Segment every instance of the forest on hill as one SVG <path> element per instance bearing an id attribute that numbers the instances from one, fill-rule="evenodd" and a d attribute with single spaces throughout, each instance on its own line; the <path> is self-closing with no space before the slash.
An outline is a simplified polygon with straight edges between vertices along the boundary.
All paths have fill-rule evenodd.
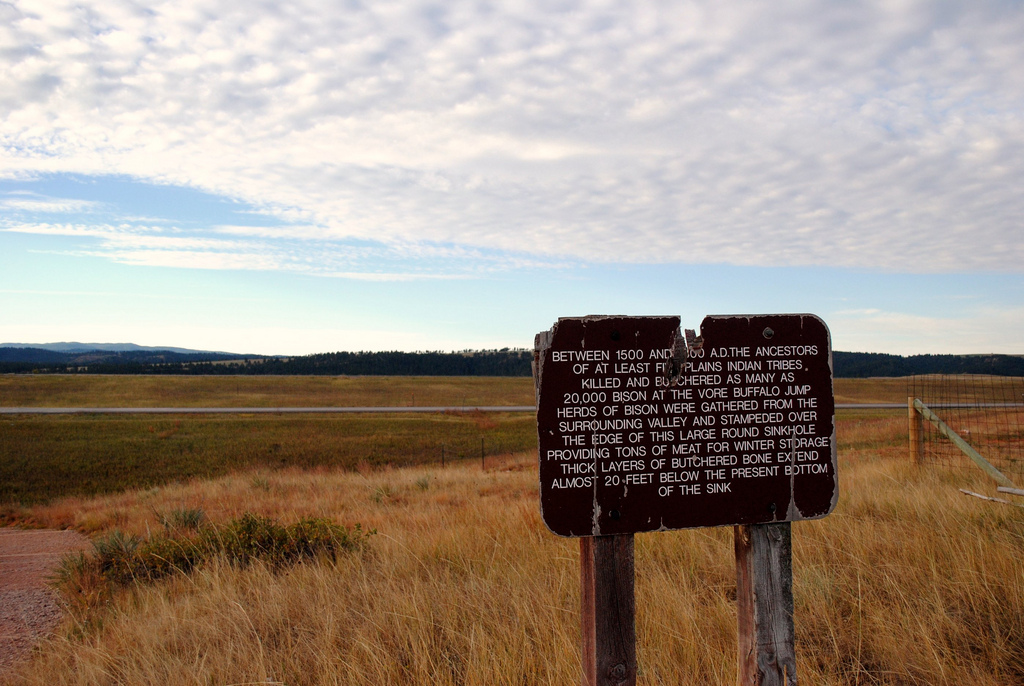
<path id="1" fill-rule="evenodd" d="M 66 353 L 30 348 L 0 348 L 0 373 L 171 374 L 200 375 L 360 375 L 433 376 L 531 376 L 532 351 L 507 349 L 486 351 L 442 352 L 334 352 L 292 357 L 227 355 L 194 353 L 186 354 L 167 351 L 97 351 Z"/>
<path id="2" fill-rule="evenodd" d="M 531 350 L 516 349 L 452 352 L 335 352 L 292 357 L 246 356 L 221 353 L 184 353 L 167 350 L 62 352 L 35 348 L 0 348 L 0 373 L 235 375 L 351 375 L 440 376 L 531 376 Z M 904 356 L 876 353 L 857 353 L 833 351 L 834 376 L 838 378 L 896 377 L 926 374 L 982 374 L 1002 376 L 1024 376 L 1024 357 L 1011 355 L 922 355 Z"/>

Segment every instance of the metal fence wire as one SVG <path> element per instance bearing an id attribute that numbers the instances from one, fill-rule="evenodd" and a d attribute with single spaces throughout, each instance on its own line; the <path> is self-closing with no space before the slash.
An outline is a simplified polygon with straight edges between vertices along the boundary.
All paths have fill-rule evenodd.
<path id="1" fill-rule="evenodd" d="M 919 399 L 960 436 L 998 469 L 1007 474 L 1024 475 L 1024 377 L 1006 377 L 982 375 L 963 374 L 959 375 L 923 375 L 908 377 L 908 396 Z M 949 467 L 969 469 L 974 467 L 970 460 L 929 422 L 923 421 L 923 460 Z"/>

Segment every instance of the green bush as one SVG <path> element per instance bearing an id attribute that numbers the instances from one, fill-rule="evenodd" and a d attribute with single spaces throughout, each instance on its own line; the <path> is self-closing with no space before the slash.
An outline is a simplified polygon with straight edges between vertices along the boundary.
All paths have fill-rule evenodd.
<path id="1" fill-rule="evenodd" d="M 186 529 L 197 530 L 205 523 L 205 512 L 200 508 L 183 507 L 175 509 L 165 516 L 160 516 L 160 520 L 165 529 Z"/>
<path id="2" fill-rule="evenodd" d="M 284 561 L 283 552 L 287 544 L 288 531 L 271 518 L 247 513 L 238 519 L 233 520 L 222 528 L 207 533 L 231 563 L 246 566 L 254 559 L 259 559 L 273 566 L 278 566 Z"/>
<path id="3" fill-rule="evenodd" d="M 139 573 L 136 578 L 143 578 L 147 580 L 156 580 L 176 572 L 189 573 L 214 551 L 202 537 L 176 537 L 163 535 L 154 537 L 142 543 L 137 550 Z"/>
<path id="4" fill-rule="evenodd" d="M 138 553 L 141 539 L 134 535 L 125 534 L 117 529 L 106 536 L 94 541 L 94 563 L 97 571 L 101 577 L 115 583 L 127 583 L 140 576 L 142 570 Z"/>
<path id="5" fill-rule="evenodd" d="M 361 525 L 356 524 L 353 530 L 349 530 L 325 519 L 311 517 L 302 519 L 288 527 L 288 556 L 295 559 L 315 557 L 322 554 L 336 560 L 339 553 L 359 546 L 366 537 L 361 530 Z"/>
<path id="6" fill-rule="evenodd" d="M 105 597 L 108 593 L 97 591 L 97 585 L 105 585 L 108 590 L 135 582 L 152 582 L 175 573 L 190 573 L 211 558 L 219 556 L 236 566 L 244 567 L 257 560 L 276 568 L 321 556 L 336 560 L 340 553 L 362 549 L 374 531 L 364 532 L 359 524 L 350 529 L 323 518 L 304 518 L 286 527 L 271 518 L 247 513 L 220 526 L 205 524 L 191 529 L 171 527 L 144 540 L 117 530 L 95 541 L 91 555 L 79 553 L 64 558 L 54 578 L 55 585 L 73 599 Z"/>

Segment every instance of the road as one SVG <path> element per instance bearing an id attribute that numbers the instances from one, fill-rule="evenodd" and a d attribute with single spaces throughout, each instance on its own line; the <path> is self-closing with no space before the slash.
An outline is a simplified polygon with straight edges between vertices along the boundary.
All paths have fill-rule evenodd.
<path id="1" fill-rule="evenodd" d="M 486 412 L 511 412 L 515 413 L 536 412 L 535 406 L 421 406 L 415 407 L 385 406 L 381 407 L 156 407 L 149 408 L 125 407 L 0 407 L 0 415 L 25 414 L 57 415 L 64 414 L 277 414 L 310 413 L 322 414 L 339 413 L 459 413 Z M 837 410 L 878 409 L 907 409 L 906 404 L 896 403 L 872 403 L 850 404 L 842 403 L 835 406 Z"/>

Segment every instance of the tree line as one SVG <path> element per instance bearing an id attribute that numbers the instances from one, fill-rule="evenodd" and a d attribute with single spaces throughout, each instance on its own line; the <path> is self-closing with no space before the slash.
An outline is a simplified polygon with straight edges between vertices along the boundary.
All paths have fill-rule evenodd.
<path id="1" fill-rule="evenodd" d="M 219 355 L 187 354 L 159 351 L 109 353 L 102 351 L 70 354 L 39 350 L 39 354 L 29 352 L 19 356 L 6 351 L 30 349 L 0 349 L 0 373 L 48 373 L 210 375 L 385 375 L 408 376 L 531 376 L 532 351 L 506 349 L 500 350 L 453 352 L 403 352 L 399 351 L 322 353 L 293 357 L 262 357 Z"/>
<path id="2" fill-rule="evenodd" d="M 335 352 L 292 357 L 258 357 L 210 353 L 180 353 L 169 351 L 99 351 L 64 353 L 32 348 L 0 348 L 0 373 L 233 375 L 356 375 L 437 376 L 531 376 L 532 351 L 520 349 L 450 352 Z M 893 377 L 928 374 L 984 374 L 1002 376 L 1024 376 L 1024 357 L 1008 355 L 924 355 L 904 356 L 875 353 L 855 353 L 835 351 L 833 355 L 834 376 L 840 378 Z"/>

